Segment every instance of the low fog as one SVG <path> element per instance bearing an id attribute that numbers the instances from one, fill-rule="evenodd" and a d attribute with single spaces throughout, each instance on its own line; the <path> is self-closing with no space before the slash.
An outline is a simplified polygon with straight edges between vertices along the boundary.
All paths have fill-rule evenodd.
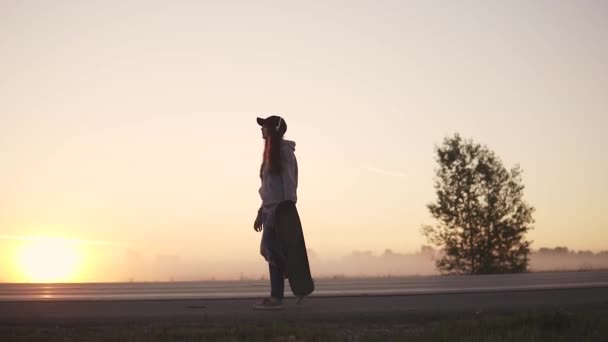
<path id="1" fill-rule="evenodd" d="M 208 280 L 247 280 L 267 278 L 267 265 L 261 256 L 247 260 L 185 260 L 176 255 L 164 255 L 146 256 L 134 251 L 128 251 L 125 256 L 125 270 L 115 274 L 115 281 L 185 281 Z M 314 250 L 309 250 L 309 260 L 314 278 L 379 277 L 425 275 L 439 274 L 434 265 L 434 260 L 440 252 L 428 246 L 422 246 L 417 253 L 400 253 L 389 250 L 379 253 L 368 251 L 354 251 L 349 255 L 332 259 L 320 257 Z M 532 252 L 529 271 L 580 271 L 602 269 L 608 269 L 608 250 L 597 253 L 589 251 L 572 251 L 565 247 L 541 248 Z"/>

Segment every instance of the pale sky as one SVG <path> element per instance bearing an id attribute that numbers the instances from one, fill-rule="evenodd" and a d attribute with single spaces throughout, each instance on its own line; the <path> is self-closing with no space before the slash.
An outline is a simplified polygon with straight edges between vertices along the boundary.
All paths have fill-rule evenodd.
<path id="1" fill-rule="evenodd" d="M 455 131 L 495 150 L 508 168 L 519 162 L 524 171 L 525 199 L 537 209 L 535 228 L 529 235 L 534 248 L 559 246 L 597 251 L 608 248 L 608 135 L 608 4 L 603 1 L 318 1 L 314 2 L 264 1 L 0 1 L 0 234 L 1 280 L 22 280 L 11 252 L 28 237 L 49 236 L 84 241 L 89 258 L 77 280 L 108 280 L 129 256 L 154 259 L 166 257 L 220 264 L 228 260 L 255 260 L 264 264 L 258 253 L 260 235 L 251 228 L 260 201 L 258 172 L 263 144 L 255 117 L 280 113 L 288 123 L 286 138 L 294 140 L 300 170 L 299 207 L 308 246 L 320 257 L 337 258 L 357 250 L 413 252 L 426 242 L 419 227 L 432 222 L 425 205 L 434 200 L 434 147 Z M 111 255 L 114 259 L 98 269 L 93 266 Z"/>

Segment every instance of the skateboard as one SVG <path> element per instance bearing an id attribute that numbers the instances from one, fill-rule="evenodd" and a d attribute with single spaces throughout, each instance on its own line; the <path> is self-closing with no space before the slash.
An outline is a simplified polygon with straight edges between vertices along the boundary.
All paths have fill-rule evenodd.
<path id="1" fill-rule="evenodd" d="M 314 283 L 311 275 L 303 232 L 301 222 L 294 202 L 287 201 L 279 204 L 276 210 L 275 222 L 277 227 L 276 234 L 286 260 L 287 276 L 292 293 L 298 298 L 297 303 L 300 304 L 303 297 L 310 295 L 314 290 Z"/>

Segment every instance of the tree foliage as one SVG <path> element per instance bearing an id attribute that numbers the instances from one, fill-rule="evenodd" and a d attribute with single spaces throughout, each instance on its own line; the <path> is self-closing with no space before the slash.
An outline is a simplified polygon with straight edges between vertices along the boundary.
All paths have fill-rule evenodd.
<path id="1" fill-rule="evenodd" d="M 526 240 L 526 233 L 532 228 L 534 208 L 526 203 L 523 198 L 524 187 L 521 176 L 522 171 L 518 164 L 508 171 L 493 151 L 470 140 L 464 140 L 457 134 L 452 137 L 446 137 L 442 145 L 436 148 L 436 159 L 439 165 L 436 171 L 435 185 L 437 201 L 428 205 L 431 214 L 437 220 L 437 224 L 424 226 L 422 231 L 430 242 L 442 248 L 442 255 L 436 261 L 436 266 L 442 271 L 452 273 L 462 273 L 479 274 L 520 272 L 527 271 L 531 242 Z"/>

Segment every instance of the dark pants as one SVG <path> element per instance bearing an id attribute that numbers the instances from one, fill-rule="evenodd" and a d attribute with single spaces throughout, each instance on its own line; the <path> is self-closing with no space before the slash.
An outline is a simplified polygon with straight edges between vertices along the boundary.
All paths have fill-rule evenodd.
<path id="1" fill-rule="evenodd" d="M 288 207 L 280 206 L 275 210 L 275 227 L 264 227 L 261 246 L 262 248 L 262 253 L 269 264 L 269 270 L 271 290 L 271 297 L 280 299 L 284 299 L 284 274 L 286 271 L 286 259 L 276 234 L 276 229 L 281 229 L 280 225 L 282 221 L 279 216 L 286 214 L 285 209 Z"/>
<path id="2" fill-rule="evenodd" d="M 284 299 L 284 284 L 285 284 L 284 280 L 283 271 L 279 268 L 269 263 L 269 269 L 271 288 L 271 297 L 279 299 Z"/>

